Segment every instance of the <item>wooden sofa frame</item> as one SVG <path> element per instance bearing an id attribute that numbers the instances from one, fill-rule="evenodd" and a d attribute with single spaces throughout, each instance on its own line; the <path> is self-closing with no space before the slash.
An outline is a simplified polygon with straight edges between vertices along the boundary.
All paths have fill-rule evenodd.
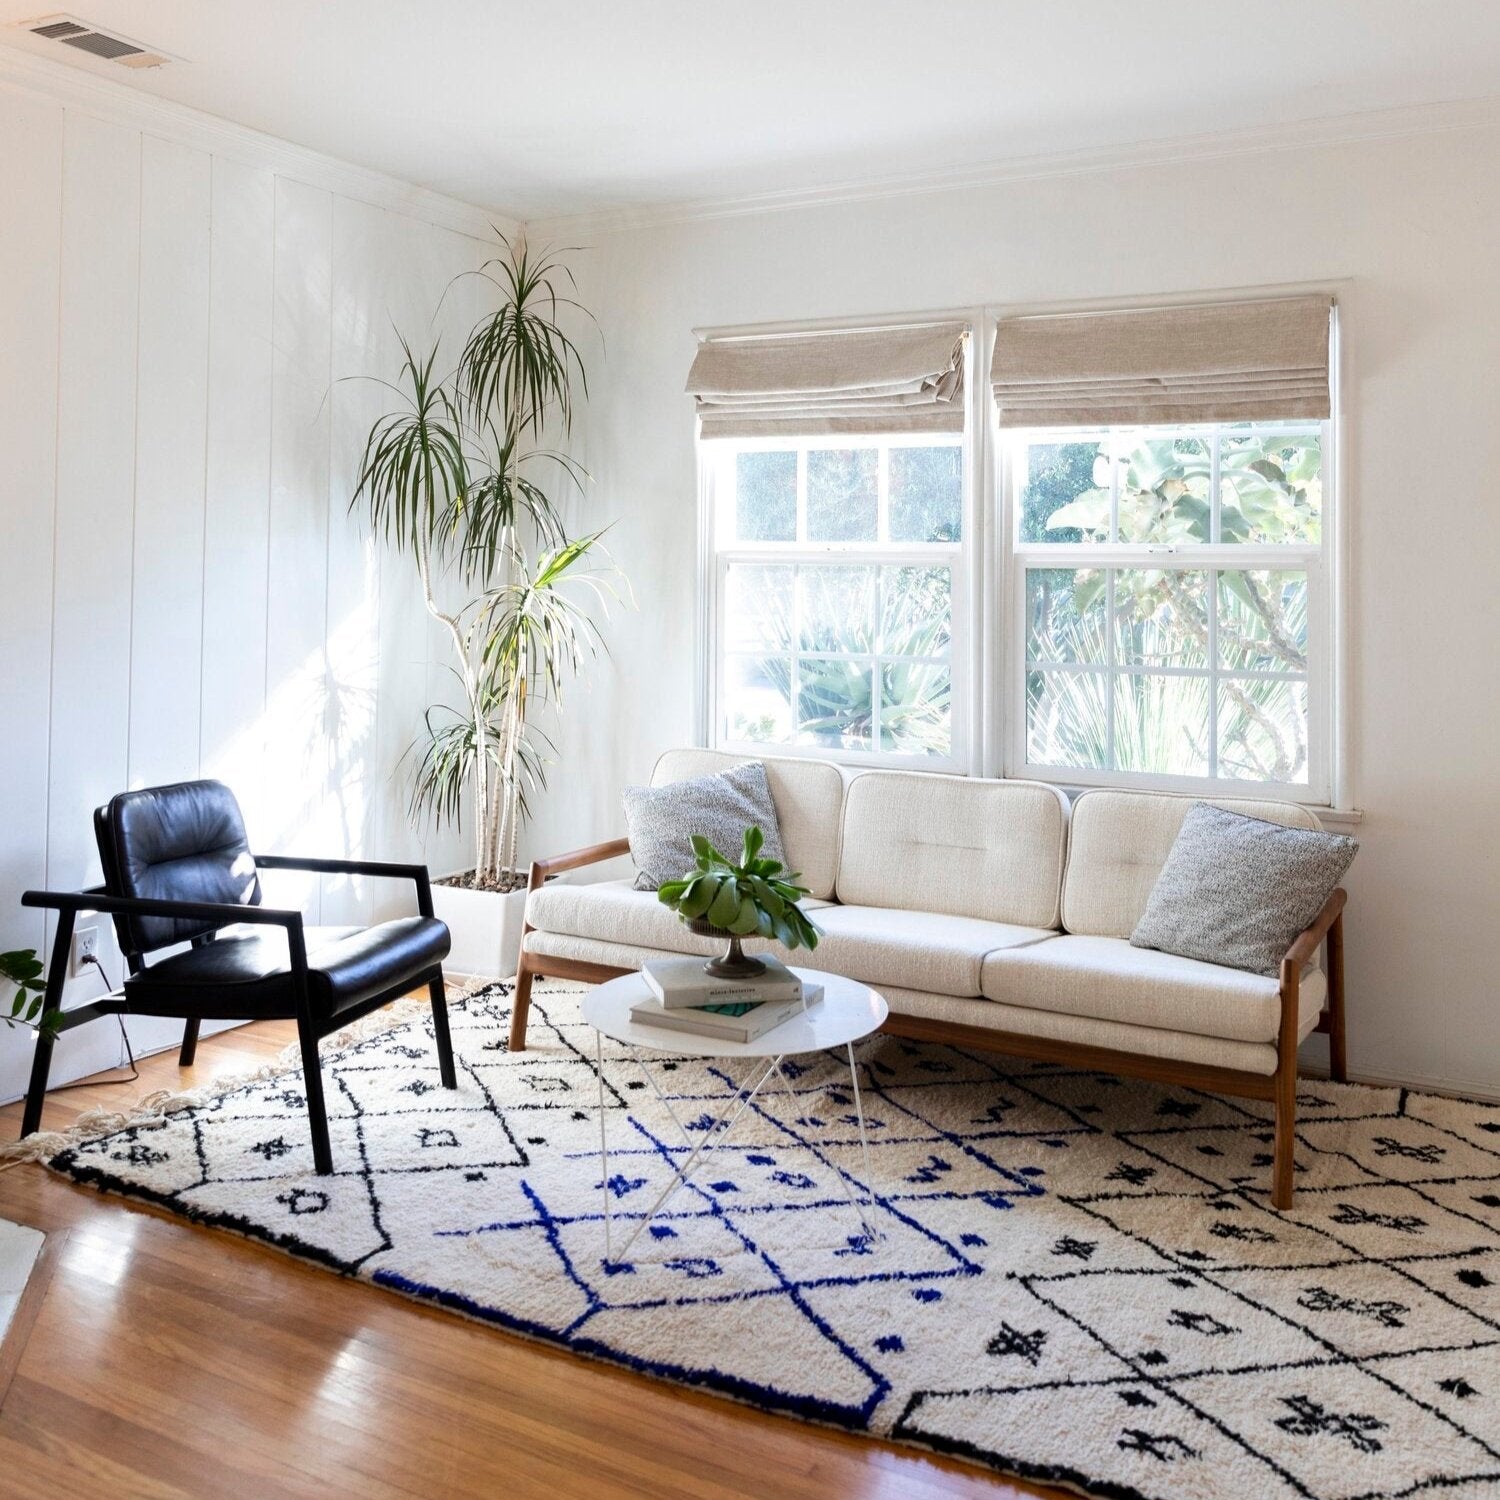
<path id="1" fill-rule="evenodd" d="M 1346 892 L 1337 888 L 1314 921 L 1289 948 L 1280 963 L 1280 1015 L 1277 1069 L 1269 1075 L 1137 1054 L 920 1017 L 891 1014 L 882 1029 L 894 1035 L 1129 1076 L 1226 1095 L 1272 1101 L 1275 1113 L 1272 1201 L 1279 1210 L 1291 1207 L 1293 1192 L 1300 976 L 1326 943 L 1327 1001 L 1315 1028 L 1329 1036 L 1331 1078 L 1342 1083 L 1347 1077 L 1344 1003 L 1343 920 Z M 532 983 L 538 975 L 598 983 L 631 971 L 613 966 L 527 953 L 526 937 L 533 929 L 529 921 L 523 925 L 509 1042 L 511 1052 L 524 1051 Z M 528 890 L 535 891 L 550 877 L 628 854 L 629 840 L 620 838 L 532 863 Z"/>

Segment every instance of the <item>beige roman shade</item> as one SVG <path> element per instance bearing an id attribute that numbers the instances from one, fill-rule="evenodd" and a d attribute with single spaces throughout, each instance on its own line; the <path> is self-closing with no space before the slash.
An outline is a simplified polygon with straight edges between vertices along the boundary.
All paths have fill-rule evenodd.
<path id="1" fill-rule="evenodd" d="M 991 378 L 1002 427 L 1021 427 L 1328 418 L 1331 409 L 1329 375 L 1330 296 L 1316 295 L 1277 299 L 1091 313 L 1006 318 L 998 322 Z"/>
<path id="2" fill-rule="evenodd" d="M 964 425 L 963 370 L 967 324 L 947 323 L 769 337 L 741 337 L 709 340 L 700 346 L 688 377 L 687 392 L 695 397 L 704 438 L 938 432 L 962 432 Z"/>

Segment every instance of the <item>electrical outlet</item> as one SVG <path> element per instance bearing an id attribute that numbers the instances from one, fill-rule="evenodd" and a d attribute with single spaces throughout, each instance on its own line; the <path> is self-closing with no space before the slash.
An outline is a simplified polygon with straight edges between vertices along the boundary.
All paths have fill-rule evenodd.
<path id="1" fill-rule="evenodd" d="M 94 926 L 87 926 L 75 930 L 72 941 L 70 971 L 73 976 L 79 976 L 92 966 L 90 961 L 97 956 L 98 944 L 98 929 Z"/>

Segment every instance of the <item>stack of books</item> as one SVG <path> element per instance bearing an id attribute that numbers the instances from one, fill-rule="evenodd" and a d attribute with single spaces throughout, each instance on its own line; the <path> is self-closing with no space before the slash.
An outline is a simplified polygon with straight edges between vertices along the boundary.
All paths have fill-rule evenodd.
<path id="1" fill-rule="evenodd" d="M 705 971 L 702 958 L 685 957 L 653 960 L 644 965 L 641 972 L 653 994 L 631 1006 L 632 1019 L 643 1024 L 733 1042 L 749 1042 L 822 1000 L 823 986 L 805 982 L 774 958 L 763 957 L 767 972 L 749 980 L 716 978 Z"/>

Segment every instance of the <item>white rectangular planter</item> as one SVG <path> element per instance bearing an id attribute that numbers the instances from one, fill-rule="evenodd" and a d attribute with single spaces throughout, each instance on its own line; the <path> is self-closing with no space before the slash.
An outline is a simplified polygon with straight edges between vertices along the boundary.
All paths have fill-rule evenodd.
<path id="1" fill-rule="evenodd" d="M 434 883 L 432 887 L 435 915 L 449 926 L 452 946 L 444 968 L 452 974 L 500 978 L 513 977 L 517 968 L 527 894 L 524 889 L 507 893 L 490 892 Z"/>

